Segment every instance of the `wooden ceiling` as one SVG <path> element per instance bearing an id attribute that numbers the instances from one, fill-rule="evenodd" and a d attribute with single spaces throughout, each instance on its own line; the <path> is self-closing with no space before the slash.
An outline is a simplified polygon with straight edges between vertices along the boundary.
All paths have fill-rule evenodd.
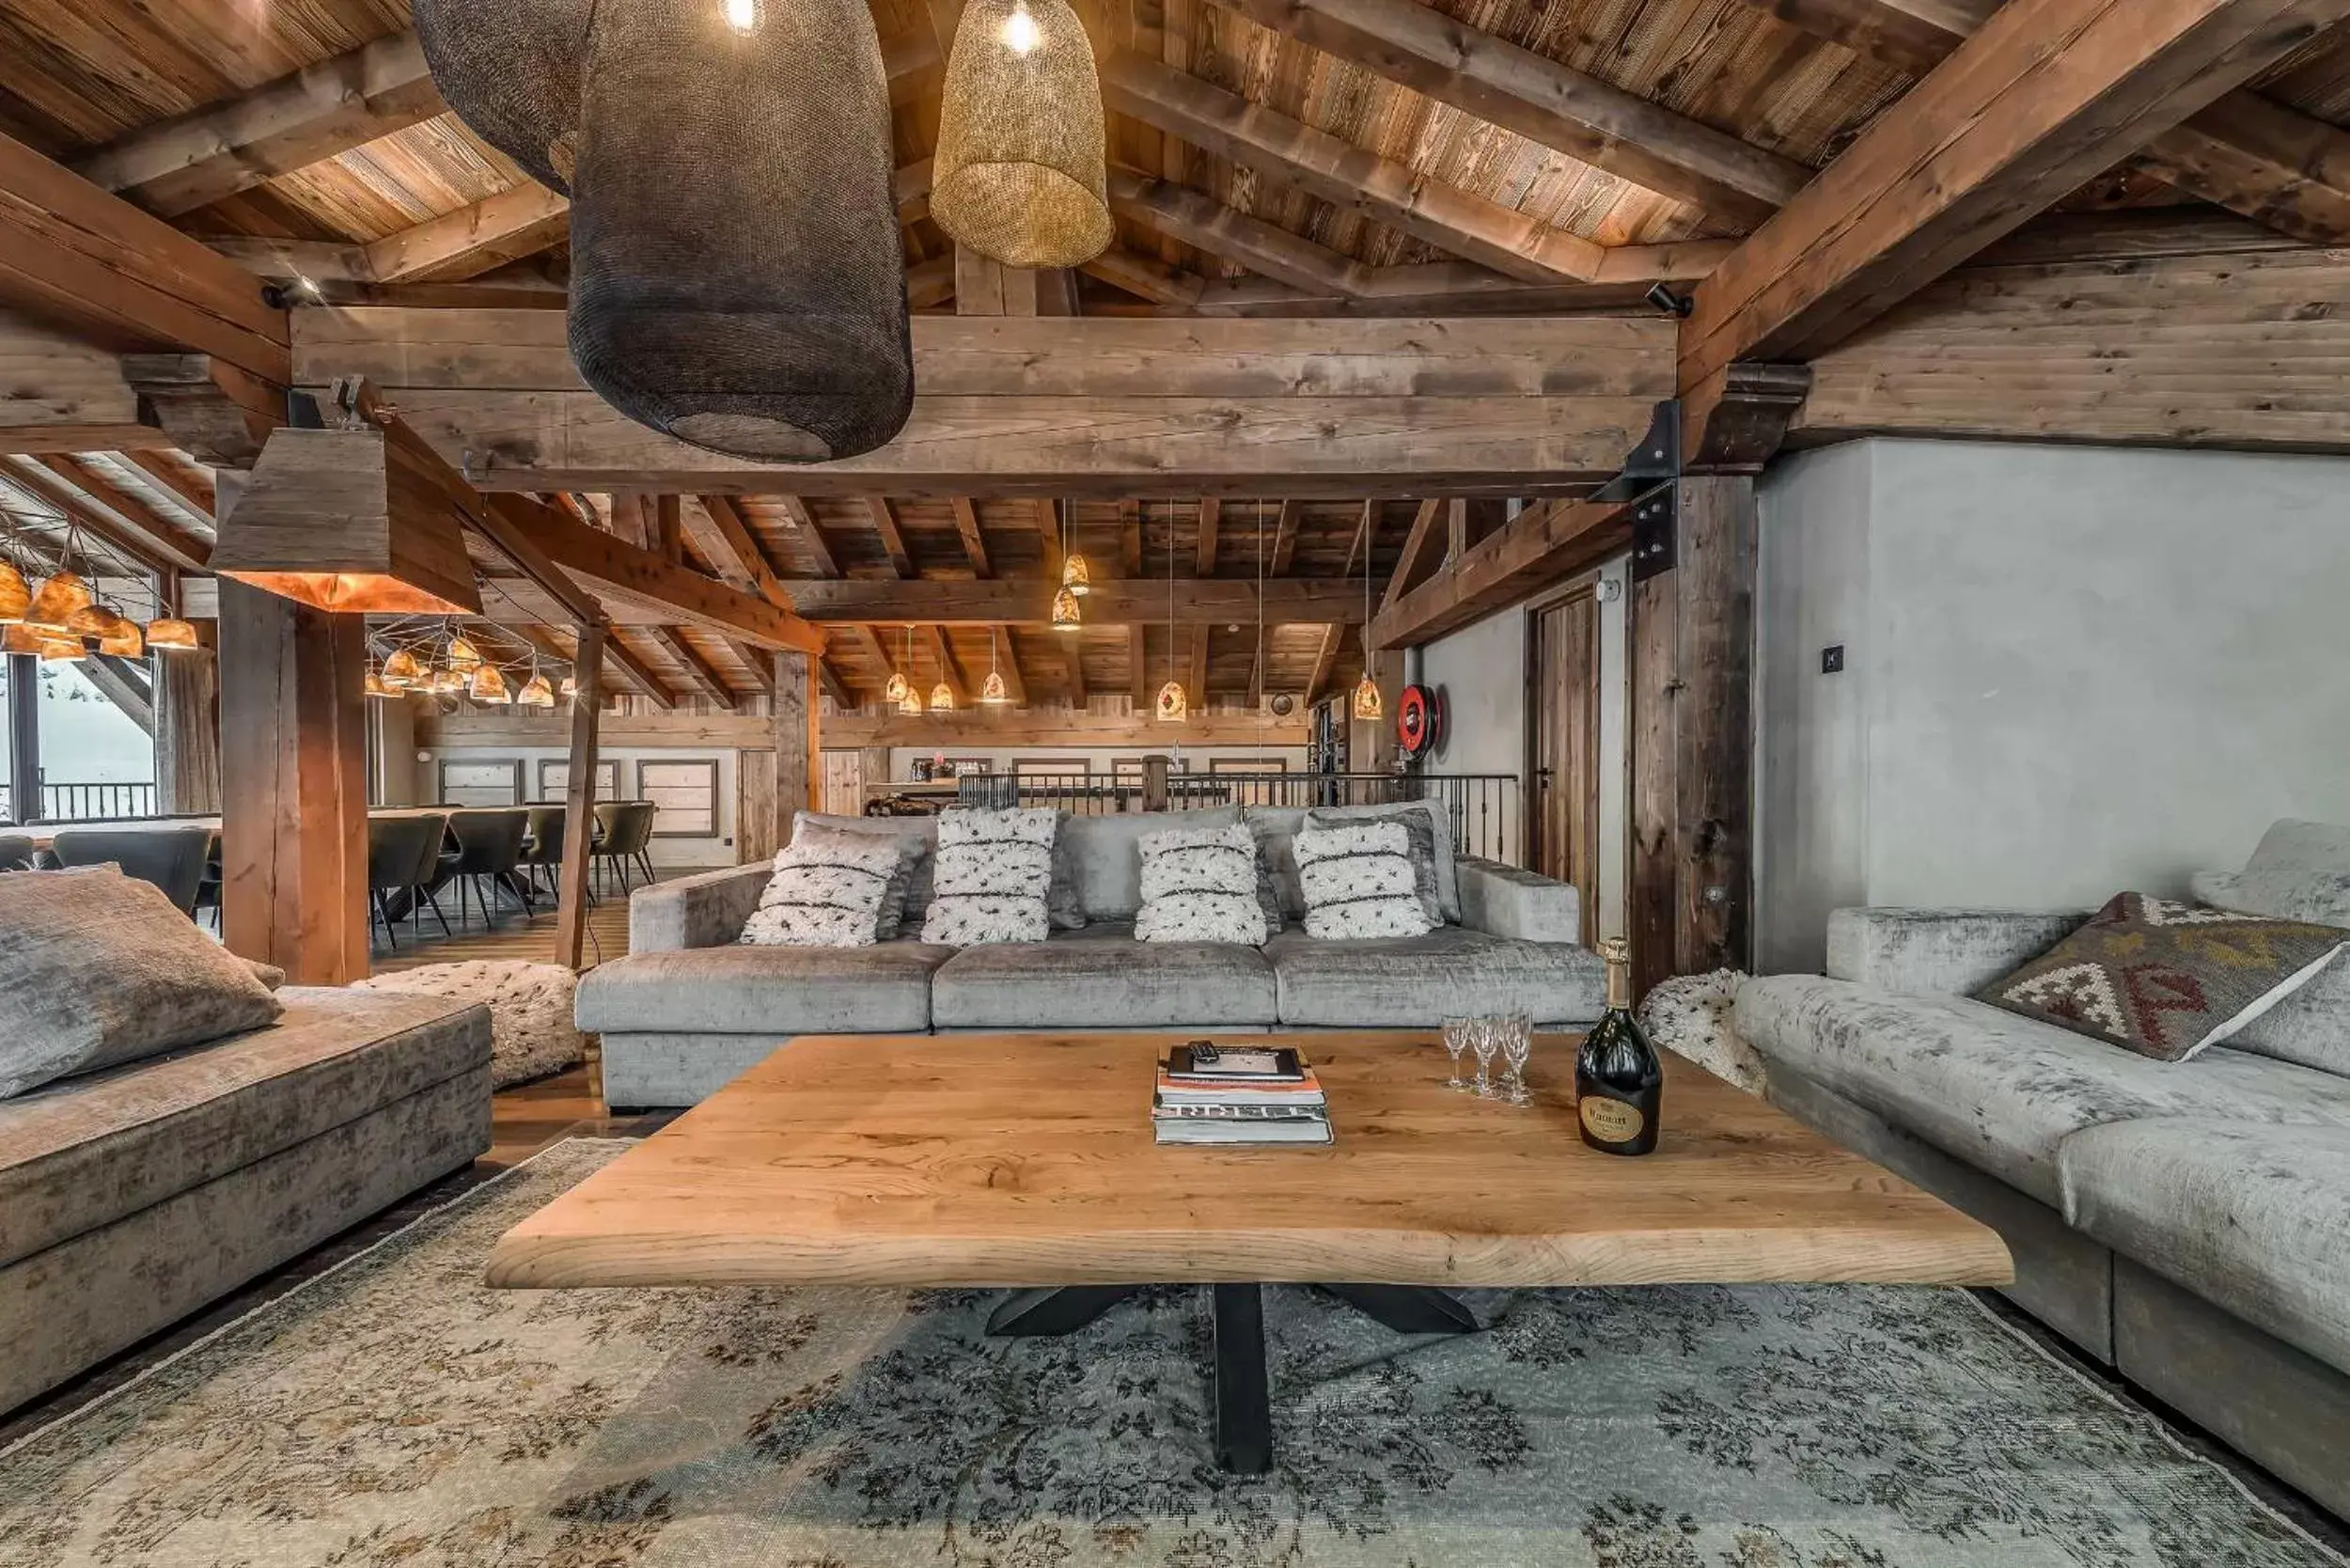
<path id="1" fill-rule="evenodd" d="M 1079 276 L 1041 279 L 1025 307 L 1045 314 L 1622 311 L 1657 279 L 1700 279 L 1998 8 L 1982 0 L 1076 0 L 1097 42 L 1109 116 L 1116 246 Z M 421 305 L 562 303 L 565 209 L 443 111 L 397 0 L 14 0 L 0 15 L 0 129 L 266 275 L 314 277 L 330 296 Z M 1050 501 L 754 495 L 577 499 L 601 528 L 659 546 L 749 591 L 787 583 L 1052 581 L 1064 526 L 1100 580 L 1163 580 L 1170 545 L 1179 580 L 1254 577 L 1258 510 L 1263 510 L 1270 578 L 1356 582 L 1368 565 L 1373 596 L 1416 569 L 1436 508 L 1475 503 L 1174 497 Z M 1254 621 L 1099 624 L 1075 636 L 951 617 L 903 632 L 886 619 L 826 624 L 826 675 L 839 701 L 870 700 L 895 667 L 969 698 L 993 660 L 1040 701 L 1142 693 L 1172 671 L 1218 699 L 1330 690 L 1359 667 L 1359 632 L 1323 620 Z M 2056 205 L 2229 210 L 2302 243 L 2350 243 L 2350 33 L 2336 25 Z M 70 518 L 97 554 L 169 572 L 198 570 L 209 542 L 209 477 L 183 457 L 98 453 L 0 458 L 0 512 L 53 541 Z M 928 162 L 937 135 L 940 39 L 956 0 L 872 0 L 888 69 L 910 296 L 922 311 L 1003 312 L 1003 297 L 981 300 L 926 210 Z M 706 628 L 624 624 L 624 674 L 655 700 L 734 705 L 760 696 L 760 656 Z M 1727 320 L 1724 353 L 1747 352 Z"/>

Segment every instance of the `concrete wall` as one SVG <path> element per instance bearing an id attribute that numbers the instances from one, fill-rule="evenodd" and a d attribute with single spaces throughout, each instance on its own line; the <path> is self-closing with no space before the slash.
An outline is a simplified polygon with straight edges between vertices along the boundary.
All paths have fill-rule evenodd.
<path id="1" fill-rule="evenodd" d="M 2180 895 L 2191 870 L 2239 866 L 2267 824 L 2281 815 L 2350 823 L 2350 461 L 2290 456 L 1875 440 L 1806 455 L 1775 468 L 1764 484 L 1759 587 L 1758 962 L 1764 970 L 1817 968 L 1827 911 L 1856 902 L 2088 908 L 2123 890 Z M 1822 649 L 1841 644 L 1845 671 L 1822 674 Z"/>

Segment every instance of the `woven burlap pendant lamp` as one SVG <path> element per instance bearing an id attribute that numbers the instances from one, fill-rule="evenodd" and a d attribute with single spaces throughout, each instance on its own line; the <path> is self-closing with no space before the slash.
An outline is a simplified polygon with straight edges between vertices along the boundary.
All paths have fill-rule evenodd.
<path id="1" fill-rule="evenodd" d="M 957 30 L 947 71 L 931 199 L 932 215 L 952 239 L 1005 265 L 1027 269 L 1073 267 L 1099 257 L 1112 242 L 1113 227 L 1106 200 L 1104 118 L 1091 44 L 1068 0 L 968 0 Z"/>
<path id="2" fill-rule="evenodd" d="M 411 10 L 437 86 L 464 123 L 549 187 L 572 196 L 569 343 L 581 378 L 628 418 L 696 447 L 760 461 L 817 462 L 857 456 L 894 438 L 912 410 L 913 374 L 886 82 L 873 16 L 863 0 L 520 0 L 486 7 L 474 0 L 415 0 Z"/>

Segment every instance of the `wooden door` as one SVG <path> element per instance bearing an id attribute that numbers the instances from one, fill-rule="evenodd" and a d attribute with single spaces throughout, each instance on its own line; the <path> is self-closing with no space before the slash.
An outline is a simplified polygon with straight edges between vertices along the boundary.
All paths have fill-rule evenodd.
<path id="1" fill-rule="evenodd" d="M 1581 894 L 1581 927 L 1585 946 L 1596 944 L 1599 870 L 1599 609 L 1592 587 L 1587 586 L 1538 608 L 1533 614 L 1529 665 L 1529 860 L 1537 873 L 1574 885 Z"/>

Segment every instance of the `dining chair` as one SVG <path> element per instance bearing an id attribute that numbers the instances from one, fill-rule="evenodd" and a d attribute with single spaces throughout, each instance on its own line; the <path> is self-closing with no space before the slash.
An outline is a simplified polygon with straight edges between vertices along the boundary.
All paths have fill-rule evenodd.
<path id="1" fill-rule="evenodd" d="M 447 823 L 457 841 L 458 858 L 451 870 L 460 881 L 461 924 L 463 919 L 465 887 L 470 885 L 486 924 L 495 928 L 495 891 L 501 886 L 514 892 L 524 904 L 527 916 L 535 914 L 535 902 L 526 884 L 517 877 L 529 814 L 521 808 L 461 810 L 450 814 Z"/>
<path id="2" fill-rule="evenodd" d="M 397 950 L 398 943 L 389 894 L 406 892 L 413 896 L 418 885 L 418 871 L 429 851 L 436 861 L 443 832 L 443 819 L 402 815 L 368 818 L 368 880 L 372 917 L 382 922 L 389 945 Z"/>
<path id="3" fill-rule="evenodd" d="M 214 830 L 205 825 L 170 827 L 99 829 L 62 829 L 55 834 L 50 852 L 62 869 L 111 864 L 118 865 L 125 875 L 158 886 L 177 907 L 193 917 L 210 858 Z"/>
<path id="4" fill-rule="evenodd" d="M 29 870 L 35 868 L 37 850 L 35 842 L 29 836 L 10 833 L 0 833 L 0 872 Z"/>
<path id="5" fill-rule="evenodd" d="M 632 865 L 641 870 L 648 885 L 657 879 L 648 853 L 657 808 L 653 802 L 612 802 L 600 804 L 596 809 L 600 835 L 593 853 L 607 868 L 618 870 L 624 896 L 630 889 L 629 874 Z"/>

